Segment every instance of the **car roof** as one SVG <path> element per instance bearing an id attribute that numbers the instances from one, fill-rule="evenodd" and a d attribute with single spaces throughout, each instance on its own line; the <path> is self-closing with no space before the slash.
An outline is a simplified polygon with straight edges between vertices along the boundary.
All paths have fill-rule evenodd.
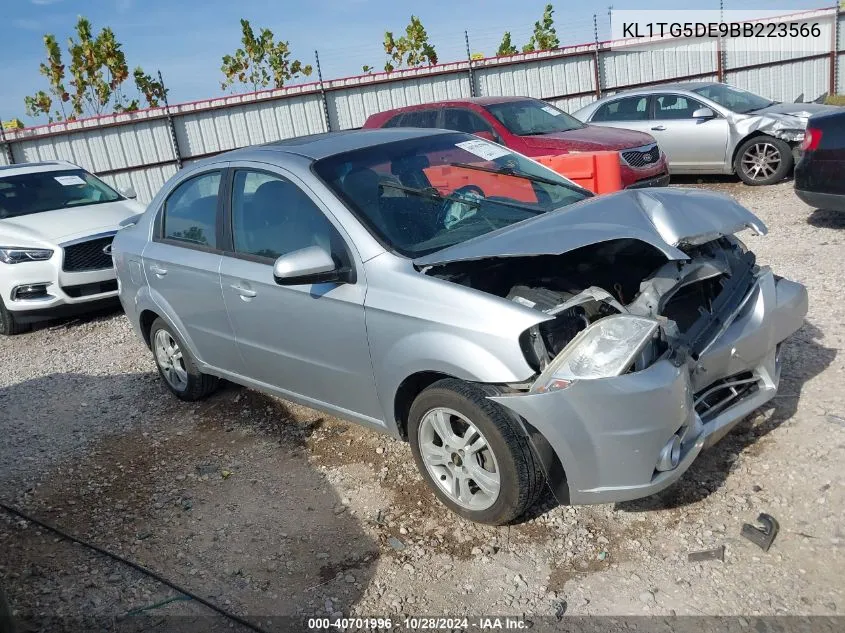
<path id="1" fill-rule="evenodd" d="M 225 160 L 246 159 L 258 152 L 264 153 L 271 152 L 293 154 L 316 160 L 350 151 L 387 143 L 409 139 L 455 133 L 455 131 L 418 128 L 375 128 L 322 133 L 303 136 L 235 150 L 216 156 L 215 161 Z"/>
<path id="2" fill-rule="evenodd" d="M 442 100 L 399 107 L 382 111 L 376 114 L 382 115 L 429 108 L 448 106 L 464 106 L 470 104 L 482 106 L 510 102 L 517 102 L 535 100 L 534 98 L 526 96 L 487 96 L 481 97 Z"/>
<path id="3" fill-rule="evenodd" d="M 623 90 L 603 98 L 601 101 L 611 100 L 626 95 L 635 95 L 657 93 L 683 91 L 690 92 L 694 90 L 716 85 L 724 85 L 717 82 L 708 82 L 703 81 L 699 82 L 681 82 L 647 86 L 628 90 Z"/>
<path id="4" fill-rule="evenodd" d="M 56 171 L 62 171 L 70 169 L 80 169 L 80 167 L 67 161 L 58 160 L 54 161 L 47 161 L 26 163 L 22 163 L 0 166 L 0 178 L 28 173 L 32 173 Z"/>

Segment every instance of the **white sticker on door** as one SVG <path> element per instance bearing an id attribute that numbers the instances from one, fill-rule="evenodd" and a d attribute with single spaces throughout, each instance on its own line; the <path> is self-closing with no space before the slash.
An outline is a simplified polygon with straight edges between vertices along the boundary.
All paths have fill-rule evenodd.
<path id="1" fill-rule="evenodd" d="M 77 175 L 65 175 L 63 176 L 57 176 L 53 178 L 63 186 L 80 185 L 86 185 L 85 181 Z"/>
<path id="2" fill-rule="evenodd" d="M 481 139 L 477 140 L 466 141 L 455 144 L 456 146 L 481 158 L 487 160 L 493 160 L 510 154 L 510 151 L 487 141 Z"/>

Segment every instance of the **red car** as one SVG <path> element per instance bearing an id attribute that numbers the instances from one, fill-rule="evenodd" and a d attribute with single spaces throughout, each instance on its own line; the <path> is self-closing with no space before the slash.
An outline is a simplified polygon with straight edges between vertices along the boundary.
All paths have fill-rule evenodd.
<path id="1" fill-rule="evenodd" d="M 470 99 L 444 101 L 395 109 L 371 115 L 365 123 L 363 128 L 403 127 L 443 128 L 471 133 L 496 142 L 529 157 L 568 153 L 610 150 L 620 152 L 622 183 L 625 188 L 639 187 L 664 186 L 670 182 L 666 158 L 651 135 L 642 132 L 584 124 L 561 110 L 543 101 L 526 97 L 483 97 Z"/>

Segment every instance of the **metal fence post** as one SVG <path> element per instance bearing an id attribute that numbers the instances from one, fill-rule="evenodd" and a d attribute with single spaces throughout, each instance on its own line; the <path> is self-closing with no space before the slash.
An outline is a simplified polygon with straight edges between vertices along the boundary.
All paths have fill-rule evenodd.
<path id="1" fill-rule="evenodd" d="M 468 31 L 465 29 L 465 41 L 467 54 L 468 64 L 468 75 L 470 90 L 470 97 L 477 97 L 476 93 L 474 80 L 473 69 L 473 61 L 469 43 L 468 35 Z"/>
<path id="2" fill-rule="evenodd" d="M 315 58 L 320 89 L 321 100 L 324 114 L 324 120 L 327 132 L 332 132 L 327 99 L 321 69 L 318 51 L 314 50 Z"/>
<path id="3" fill-rule="evenodd" d="M 594 53 L 594 77 L 596 98 L 600 100 L 602 96 L 601 79 L 601 68 L 600 61 L 598 32 L 597 19 L 597 14 L 593 14 L 594 32 L 594 44 L 595 48 Z"/>
<path id="4" fill-rule="evenodd" d="M 162 94 L 165 107 L 165 111 L 173 149 L 175 154 L 175 158 L 178 170 L 181 170 L 183 166 L 182 159 L 175 128 L 174 120 L 170 112 L 168 99 L 167 98 L 167 91 L 164 86 L 162 75 L 159 69 L 158 74 L 159 81 L 162 87 Z"/>
<path id="5" fill-rule="evenodd" d="M 2 123 L 2 119 L 0 119 L 0 144 L 2 144 L 6 153 L 8 161 L 10 165 L 15 164 L 12 148 L 11 142 L 6 139 L 5 131 Z"/>
<path id="6" fill-rule="evenodd" d="M 832 43 L 830 67 L 831 68 L 830 81 L 830 95 L 836 95 L 839 91 L 839 51 L 838 47 L 840 32 L 839 20 L 840 14 L 840 4 L 838 0 L 835 0 L 834 5 L 832 32 Z"/>
<path id="7" fill-rule="evenodd" d="M 726 59 L 727 59 L 723 38 L 720 31 L 716 44 L 717 64 L 717 81 L 721 83 L 725 83 Z M 720 24 L 724 23 L 724 0 L 720 0 Z"/>

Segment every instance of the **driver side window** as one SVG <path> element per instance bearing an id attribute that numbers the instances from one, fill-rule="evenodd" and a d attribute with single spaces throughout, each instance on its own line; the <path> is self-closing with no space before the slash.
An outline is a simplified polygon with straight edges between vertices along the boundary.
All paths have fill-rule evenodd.
<path id="1" fill-rule="evenodd" d="M 235 171 L 231 203 L 232 213 L 231 226 L 235 253 L 273 261 L 280 256 L 317 244 L 330 253 L 336 251 L 340 236 L 315 203 L 296 185 L 280 176 L 259 171 L 240 169 Z"/>

